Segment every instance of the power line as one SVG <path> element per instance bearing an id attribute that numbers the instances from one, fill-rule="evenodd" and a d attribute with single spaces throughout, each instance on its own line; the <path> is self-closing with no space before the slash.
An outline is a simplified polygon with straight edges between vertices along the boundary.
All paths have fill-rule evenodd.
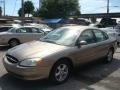
<path id="1" fill-rule="evenodd" d="M 109 5 L 110 1 L 108 0 L 107 1 L 107 14 L 109 14 Z"/>
<path id="2" fill-rule="evenodd" d="M 13 16 L 16 8 L 17 0 L 15 2 L 14 8 L 12 14 Z"/>

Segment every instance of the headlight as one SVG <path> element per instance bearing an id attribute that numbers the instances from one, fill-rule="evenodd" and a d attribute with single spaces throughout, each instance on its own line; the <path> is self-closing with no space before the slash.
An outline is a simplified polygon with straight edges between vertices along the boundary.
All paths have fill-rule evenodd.
<path id="1" fill-rule="evenodd" d="M 21 61 L 19 65 L 21 66 L 28 67 L 26 66 L 31 67 L 37 66 L 37 63 L 40 63 L 42 60 L 40 58 L 36 58 L 34 59 L 30 59 L 22 61 Z"/>

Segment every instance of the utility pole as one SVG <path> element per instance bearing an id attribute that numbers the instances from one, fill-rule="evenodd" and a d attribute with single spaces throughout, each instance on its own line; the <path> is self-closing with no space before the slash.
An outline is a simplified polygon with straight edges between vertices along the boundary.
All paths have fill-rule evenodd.
<path id="1" fill-rule="evenodd" d="M 1 2 L 3 4 L 2 8 L 3 6 L 3 12 L 4 10 L 3 16 L 5 16 L 5 4 L 6 6 L 5 0 L 0 0 L 0 4 Z"/>
<path id="2" fill-rule="evenodd" d="M 109 14 L 109 0 L 107 0 L 107 14 Z"/>

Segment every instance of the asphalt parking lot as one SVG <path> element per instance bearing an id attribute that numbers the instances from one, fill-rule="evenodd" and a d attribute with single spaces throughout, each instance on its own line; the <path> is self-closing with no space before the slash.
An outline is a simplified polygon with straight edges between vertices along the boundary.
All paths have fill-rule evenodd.
<path id="1" fill-rule="evenodd" d="M 72 75 L 70 79 L 66 83 L 59 85 L 54 85 L 50 84 L 47 80 L 27 81 L 20 80 L 15 78 L 8 74 L 4 68 L 4 67 L 2 63 L 2 58 L 5 53 L 9 48 L 7 47 L 0 47 L 0 90 L 120 90 L 120 48 L 118 48 L 114 56 L 114 61 L 112 63 L 108 64 L 104 64 L 100 62 L 95 62 L 88 65 L 83 66 L 77 70 L 77 72 Z"/>

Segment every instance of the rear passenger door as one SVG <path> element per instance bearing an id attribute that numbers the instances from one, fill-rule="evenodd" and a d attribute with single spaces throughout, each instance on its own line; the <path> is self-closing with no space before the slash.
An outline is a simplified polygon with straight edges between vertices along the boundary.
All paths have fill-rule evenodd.
<path id="1" fill-rule="evenodd" d="M 32 28 L 32 33 L 33 35 L 32 36 L 34 40 L 38 40 L 43 36 L 44 36 L 45 33 L 43 33 L 45 32 L 37 28 Z"/>
<path id="2" fill-rule="evenodd" d="M 107 54 L 109 47 L 109 43 L 107 34 L 100 30 L 93 30 L 94 34 L 96 38 L 96 44 L 95 51 L 97 54 L 98 59 L 99 58 L 105 56 Z"/>
<path id="3" fill-rule="evenodd" d="M 16 37 L 18 37 L 19 38 L 21 43 L 28 42 L 28 41 L 32 41 L 33 40 L 32 37 L 32 30 L 24 28 L 19 28 L 17 29 L 16 30 Z"/>

